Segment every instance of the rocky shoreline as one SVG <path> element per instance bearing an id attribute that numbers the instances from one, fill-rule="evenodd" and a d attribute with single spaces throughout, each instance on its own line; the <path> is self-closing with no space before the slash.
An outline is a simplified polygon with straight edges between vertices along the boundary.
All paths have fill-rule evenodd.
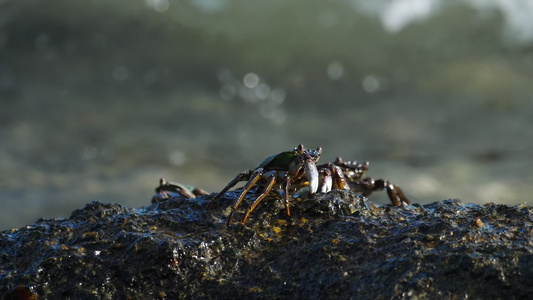
<path id="1" fill-rule="evenodd" d="M 379 206 L 360 196 L 347 191 L 334 191 L 292 201 L 291 218 L 286 215 L 281 197 L 269 196 L 257 208 L 244 226 L 236 222 L 228 228 L 224 221 L 238 192 L 231 192 L 210 210 L 205 209 L 213 194 L 192 199 L 173 198 L 138 209 L 127 208 L 120 205 L 91 202 L 65 219 L 40 220 L 32 226 L 0 232 L 0 295 L 7 299 L 15 297 L 47 299 L 170 299 L 185 298 L 216 299 L 239 298 L 378 299 L 404 298 L 413 299 L 435 298 L 444 299 L 525 299 L 533 295 L 533 216 L 531 207 L 493 204 L 465 204 L 458 200 L 448 200 L 425 205 L 416 204 L 399 207 Z M 236 220 L 243 214 L 239 210 Z"/>

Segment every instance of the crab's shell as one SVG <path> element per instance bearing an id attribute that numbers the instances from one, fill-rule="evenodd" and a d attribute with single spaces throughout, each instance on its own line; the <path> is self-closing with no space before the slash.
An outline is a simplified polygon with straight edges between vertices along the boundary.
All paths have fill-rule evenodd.
<path id="1" fill-rule="evenodd" d="M 297 154 L 293 151 L 287 151 L 275 154 L 274 154 L 264 159 L 257 167 L 258 168 L 287 168 L 292 160 L 296 157 Z"/>

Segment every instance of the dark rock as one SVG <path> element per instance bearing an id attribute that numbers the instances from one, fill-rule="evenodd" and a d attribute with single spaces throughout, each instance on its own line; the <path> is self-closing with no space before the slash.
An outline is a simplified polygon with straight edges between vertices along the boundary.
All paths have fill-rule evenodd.
<path id="1" fill-rule="evenodd" d="M 285 298 L 328 299 L 421 298 L 486 299 L 490 298 L 523 299 L 533 296 L 532 208 L 525 206 L 463 204 L 458 200 L 449 200 L 422 206 L 416 204 L 399 207 L 378 206 L 351 192 L 335 191 L 292 201 L 291 217 L 287 217 L 282 200 L 268 196 L 251 215 L 245 226 L 238 225 L 245 206 L 236 214 L 235 224 L 227 228 L 224 222 L 237 193 L 231 191 L 210 212 L 205 208 L 213 195 L 202 196 L 194 199 L 174 198 L 139 209 L 129 209 L 119 205 L 94 202 L 74 212 L 69 219 L 41 220 L 32 226 L 0 233 L 0 295 L 6 298 L 37 295 L 42 299 L 77 299 L 218 298 Z"/>

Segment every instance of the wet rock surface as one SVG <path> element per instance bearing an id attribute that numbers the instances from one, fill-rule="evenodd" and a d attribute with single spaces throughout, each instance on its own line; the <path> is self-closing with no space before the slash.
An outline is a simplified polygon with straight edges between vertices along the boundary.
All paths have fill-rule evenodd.
<path id="1" fill-rule="evenodd" d="M 117 204 L 89 203 L 85 208 L 74 211 L 68 219 L 40 220 L 33 225 L 0 233 L 0 296 L 7 297 L 36 294 L 42 299 L 104 299 L 249 298 L 305 298 L 309 299 L 422 298 L 504 298 L 511 299 L 528 298 L 533 292 L 533 221 L 532 208 L 527 206 L 465 204 L 458 200 L 448 200 L 421 206 L 416 204 L 395 208 L 377 205 L 351 192 L 335 191 L 292 201 L 291 217 L 287 217 L 282 201 L 271 195 L 258 206 L 243 227 L 239 223 L 244 211 L 238 211 L 233 225 L 227 228 L 225 221 L 237 193 L 231 192 L 210 210 L 205 209 L 213 194 L 192 199 L 173 198 L 138 209 L 129 209 Z"/>

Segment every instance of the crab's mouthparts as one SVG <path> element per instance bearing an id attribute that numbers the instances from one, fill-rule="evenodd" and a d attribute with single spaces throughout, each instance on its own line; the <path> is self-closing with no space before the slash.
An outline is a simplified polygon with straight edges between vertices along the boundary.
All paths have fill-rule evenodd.
<path id="1" fill-rule="evenodd" d="M 309 160 L 305 162 L 305 173 L 307 178 L 309 182 L 309 190 L 310 194 L 313 194 L 317 192 L 319 183 L 319 174 L 316 165 L 313 161 Z"/>

